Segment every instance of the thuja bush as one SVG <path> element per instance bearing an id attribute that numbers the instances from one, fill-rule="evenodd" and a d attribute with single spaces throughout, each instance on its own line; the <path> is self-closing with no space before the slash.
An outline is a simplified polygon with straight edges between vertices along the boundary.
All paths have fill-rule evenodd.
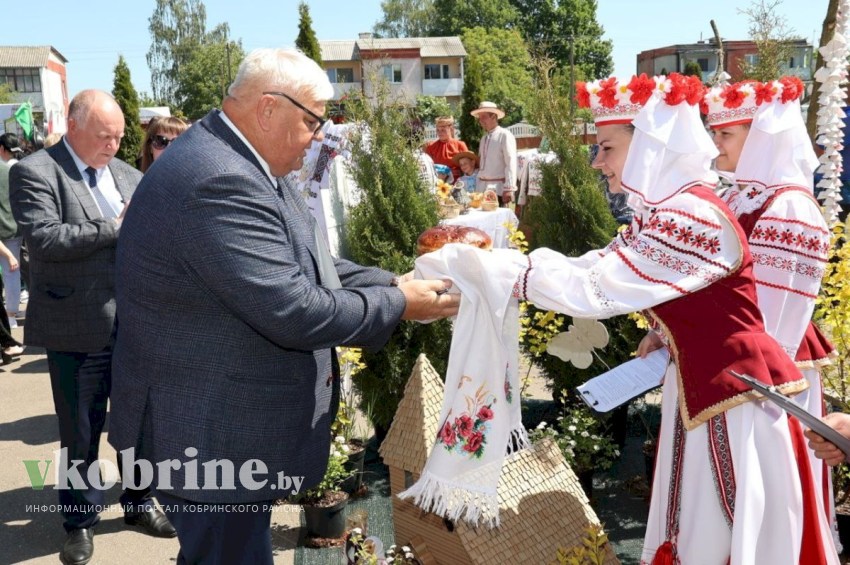
<path id="1" fill-rule="evenodd" d="M 542 61 L 538 66 L 538 86 L 532 107 L 532 116 L 558 159 L 542 166 L 542 193 L 526 210 L 524 221 L 528 227 L 530 249 L 548 247 L 569 256 L 579 256 L 591 250 L 604 248 L 616 233 L 618 226 L 608 207 L 599 173 L 590 166 L 588 149 L 573 132 L 575 108 L 568 98 L 551 85 L 551 65 Z M 588 379 L 630 359 L 642 334 L 631 318 L 619 316 L 603 321 L 608 330 L 610 341 L 604 349 L 596 351 L 593 364 L 587 369 L 579 369 L 551 355 L 540 352 L 541 343 L 522 343 L 523 348 L 531 354 L 532 362 L 540 368 L 555 396 L 575 399 L 574 388 Z M 548 326 L 554 321 L 531 305 L 527 312 L 535 326 L 534 320 L 544 320 Z M 558 327 L 566 329 L 571 322 L 570 316 L 564 316 L 563 322 L 558 322 Z M 540 335 L 529 331 L 529 335 L 539 340 Z"/>
<path id="2" fill-rule="evenodd" d="M 411 107 L 390 98 L 385 82 L 378 81 L 373 99 L 355 96 L 346 103 L 353 121 L 362 125 L 352 138 L 352 175 L 361 192 L 360 202 L 350 211 L 346 237 L 352 260 L 363 265 L 376 266 L 400 274 L 413 270 L 418 234 L 438 223 L 437 206 L 431 188 L 423 185 L 414 148 L 421 145 Z M 394 415 L 417 356 L 424 352 L 441 376 L 445 374 L 451 335 L 450 325 L 446 320 L 429 324 L 402 321 L 385 347 L 378 351 L 364 351 L 362 359 L 366 365 L 353 381 L 360 395 L 362 408 L 377 427 L 388 427 Z"/>

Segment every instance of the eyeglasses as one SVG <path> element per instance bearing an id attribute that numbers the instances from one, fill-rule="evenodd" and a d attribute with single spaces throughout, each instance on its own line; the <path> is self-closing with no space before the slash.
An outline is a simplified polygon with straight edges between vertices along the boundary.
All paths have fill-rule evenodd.
<path id="1" fill-rule="evenodd" d="M 164 136 L 160 135 L 155 135 L 151 140 L 152 147 L 158 150 L 164 150 L 169 144 L 173 142 L 176 138 L 170 139 Z"/>
<path id="2" fill-rule="evenodd" d="M 316 135 L 322 128 L 327 120 L 327 119 L 321 117 L 288 95 L 282 92 L 269 91 L 267 92 L 263 92 L 264 95 L 270 95 L 281 96 L 289 100 L 294 105 L 306 113 L 317 122 L 317 124 L 313 131 L 313 135 Z"/>

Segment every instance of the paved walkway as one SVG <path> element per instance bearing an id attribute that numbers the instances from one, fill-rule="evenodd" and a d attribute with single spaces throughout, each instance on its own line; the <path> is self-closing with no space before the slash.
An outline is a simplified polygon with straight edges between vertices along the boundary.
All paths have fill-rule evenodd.
<path id="1" fill-rule="evenodd" d="M 61 515 L 48 507 L 57 503 L 57 492 L 50 486 L 56 483 L 52 462 L 44 490 L 32 490 L 23 460 L 40 460 L 43 472 L 45 460 L 53 460 L 53 451 L 59 448 L 57 421 L 54 411 L 46 360 L 42 349 L 28 347 L 23 355 L 12 364 L 0 367 L 0 496 L 0 565 L 16 563 L 39 564 L 55 564 L 65 538 Z M 118 510 L 117 503 L 120 491 L 116 485 L 107 494 L 107 501 L 114 506 L 104 514 L 96 529 L 93 565 L 173 564 L 178 551 L 177 539 L 159 539 L 150 537 L 123 523 L 123 514 Z M 294 564 L 294 551 L 300 534 L 300 507 L 286 505 L 273 514 L 273 542 L 276 564 Z M 115 462 L 115 451 L 108 445 L 105 433 L 101 443 L 100 458 Z M 22 339 L 23 328 L 12 330 L 18 340 Z"/>

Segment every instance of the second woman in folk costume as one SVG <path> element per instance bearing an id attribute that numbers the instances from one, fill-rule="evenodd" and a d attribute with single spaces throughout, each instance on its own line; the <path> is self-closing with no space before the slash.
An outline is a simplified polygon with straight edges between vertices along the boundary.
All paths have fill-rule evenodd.
<path id="1" fill-rule="evenodd" d="M 775 338 L 795 361 L 809 383 L 809 389 L 796 396 L 794 400 L 816 416 L 823 417 L 825 413 L 819 367 L 828 364 L 834 349 L 811 321 L 830 247 L 830 234 L 819 205 L 813 197 L 813 173 L 818 164 L 801 112 L 799 100 L 805 87 L 797 77 L 784 77 L 767 83 L 746 82 L 715 87 L 707 93 L 703 109 L 720 153 L 716 168 L 727 171 L 734 183 L 722 196 L 743 227 L 750 245 L 759 304 L 767 332 Z M 825 507 L 831 520 L 834 513 L 830 473 L 825 464 L 810 451 L 810 460 L 818 493 L 822 493 Z"/>
<path id="2" fill-rule="evenodd" d="M 619 82 L 615 77 L 578 85 L 579 104 L 594 112 L 600 151 L 593 165 L 607 177 L 611 191 L 626 191 L 635 220 L 606 247 L 573 259 L 544 248 L 529 254 L 528 266 L 516 281 L 516 294 L 540 307 L 584 318 L 602 318 L 642 310 L 666 341 L 673 358 L 664 380 L 661 430 L 642 562 L 666 564 L 838 563 L 819 498 L 813 495 L 812 477 L 800 426 L 768 401 L 757 401 L 747 387 L 726 373 L 731 368 L 792 394 L 806 389 L 806 381 L 782 347 L 765 332 L 758 306 L 750 252 L 745 235 L 729 209 L 712 191 L 718 176 L 709 169 L 717 152 L 700 121 L 696 105 L 705 93 L 698 79 L 674 74 L 652 78 L 643 75 Z"/>

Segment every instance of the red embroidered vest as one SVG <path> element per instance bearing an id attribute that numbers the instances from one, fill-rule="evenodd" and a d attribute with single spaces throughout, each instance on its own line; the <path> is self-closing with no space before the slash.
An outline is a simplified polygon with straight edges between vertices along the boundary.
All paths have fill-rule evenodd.
<path id="1" fill-rule="evenodd" d="M 795 356 L 795 361 L 799 367 L 804 368 L 828 364 L 829 358 L 835 354 L 834 347 L 814 323 L 810 321 Z M 797 186 L 787 186 L 776 190 L 773 195 L 768 198 L 758 210 L 740 215 L 738 220 L 749 240 L 756 223 L 777 197 L 781 194 L 792 191 L 801 192 L 810 198 L 811 196 L 808 190 Z"/>
<path id="2" fill-rule="evenodd" d="M 680 410 L 685 429 L 692 430 L 712 417 L 738 405 L 758 397 L 748 386 L 728 374 L 728 369 L 747 374 L 762 382 L 776 386 L 784 393 L 800 392 L 808 386 L 803 376 L 781 346 L 765 331 L 757 301 L 751 256 L 745 235 L 728 206 L 708 188 L 700 186 L 689 189 L 689 193 L 711 203 L 726 217 L 737 232 L 742 245 L 742 257 L 739 267 L 729 275 L 699 290 L 651 308 L 648 313 L 664 328 L 677 369 Z"/>

